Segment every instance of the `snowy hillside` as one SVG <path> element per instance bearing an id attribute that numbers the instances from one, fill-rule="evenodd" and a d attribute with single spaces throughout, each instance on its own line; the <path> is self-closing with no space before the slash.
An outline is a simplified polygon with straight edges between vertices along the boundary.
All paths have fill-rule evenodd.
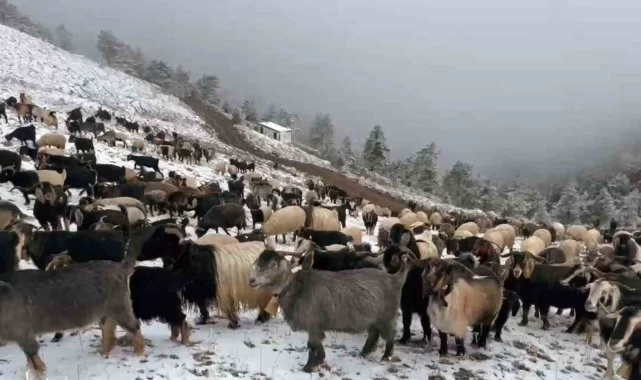
<path id="1" fill-rule="evenodd" d="M 206 137 L 210 135 L 200 128 L 203 123 L 191 110 L 174 97 L 163 94 L 156 86 L 101 65 L 82 56 L 71 54 L 52 45 L 0 24 L 0 98 L 5 99 L 9 96 L 16 96 L 25 90 L 31 97 L 35 104 L 58 112 L 59 122 L 64 129 L 65 112 L 77 107 L 82 107 L 84 111 L 94 111 L 101 107 L 114 112 L 119 116 L 134 118 L 142 123 L 168 130 L 176 130 L 180 133 L 196 137 Z"/>
<path id="2" fill-rule="evenodd" d="M 511 318 L 503 334 L 504 343 L 490 342 L 488 350 L 477 350 L 468 344 L 468 357 L 462 358 L 438 358 L 438 338 L 428 346 L 417 342 L 406 346 L 396 346 L 393 362 L 380 362 L 382 346 L 368 359 L 359 358 L 358 353 L 365 340 L 364 334 L 328 333 L 325 342 L 327 360 L 320 374 L 309 375 L 300 370 L 307 357 L 305 333 L 293 333 L 280 316 L 264 325 L 254 325 L 256 312 L 243 313 L 239 330 L 229 330 L 224 319 L 213 325 L 193 326 L 197 314 L 190 310 L 188 318 L 193 327 L 192 345 L 186 347 L 170 341 L 168 326 L 158 322 L 143 326 L 142 331 L 147 343 L 147 353 L 145 358 L 133 358 L 131 348 L 116 348 L 108 360 L 97 354 L 100 332 L 94 325 L 76 335 L 67 334 L 60 343 L 49 343 L 52 334 L 42 335 L 40 355 L 48 366 L 48 379 L 237 379 L 353 379 L 423 379 L 439 374 L 446 379 L 597 379 L 603 374 L 604 362 L 601 350 L 587 345 L 582 337 L 561 332 L 572 322 L 568 316 L 550 316 L 552 327 L 547 333 L 539 329 L 540 321 L 533 319 L 528 328 L 517 326 L 518 319 Z M 202 123 L 188 108 L 172 97 L 162 95 L 151 85 L 98 65 L 82 57 L 71 55 L 16 31 L 0 26 L 0 97 L 16 96 L 22 91 L 29 93 L 37 104 L 56 110 L 69 110 L 78 106 L 94 110 L 101 106 L 122 116 L 211 142 L 206 131 L 198 126 Z M 160 168 L 165 174 L 170 170 L 195 177 L 200 182 L 218 181 L 226 190 L 226 178 L 213 172 L 212 164 L 230 159 L 227 155 L 218 154 L 211 164 L 185 165 L 178 162 L 161 160 Z M 25 375 L 26 359 L 16 344 L 10 343 L 0 348 L 0 378 L 5 379 L 33 378 Z M 111 163 L 133 167 L 133 162 L 124 161 L 129 149 L 96 143 L 96 153 L 99 163 Z M 257 172 L 278 180 L 284 185 L 302 186 L 303 178 L 274 170 L 265 162 L 257 161 Z M 9 193 L 10 184 L 0 184 L 0 198 L 12 201 L 28 214 L 32 214 L 33 201 L 27 208 L 18 192 Z M 9 125 L 0 120 L 0 132 L 4 135 L 19 125 L 13 111 L 9 110 Z M 348 226 L 357 226 L 365 233 L 361 218 L 348 218 Z M 420 323 L 416 317 L 412 327 L 414 338 L 422 336 Z M 37 124 L 37 136 L 51 130 Z M 3 148 L 17 151 L 19 145 L 15 142 Z M 78 202 L 78 191 L 72 191 L 71 203 Z M 107 123 L 107 129 L 124 130 L 112 123 Z M 374 236 L 366 236 L 367 240 L 377 249 Z M 34 168 L 30 162 L 24 162 L 24 170 Z M 31 262 L 22 262 L 22 268 L 33 267 Z M 72 154 L 75 149 L 68 145 L 67 152 Z M 66 132 L 62 122 L 59 131 Z"/>

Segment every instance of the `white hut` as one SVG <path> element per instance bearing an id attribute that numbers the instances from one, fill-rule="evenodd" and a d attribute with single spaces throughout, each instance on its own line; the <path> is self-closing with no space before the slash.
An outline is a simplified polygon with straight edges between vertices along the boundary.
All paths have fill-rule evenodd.
<path id="1" fill-rule="evenodd" d="M 256 128 L 257 131 L 262 134 L 270 137 L 281 142 L 289 144 L 292 142 L 292 129 L 282 126 L 270 121 L 260 122 Z"/>

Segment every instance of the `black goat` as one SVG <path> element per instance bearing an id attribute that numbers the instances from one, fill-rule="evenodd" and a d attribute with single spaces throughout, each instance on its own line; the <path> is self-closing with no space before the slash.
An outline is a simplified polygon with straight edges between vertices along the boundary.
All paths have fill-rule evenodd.
<path id="1" fill-rule="evenodd" d="M 98 174 L 98 182 L 114 182 L 118 183 L 120 182 L 124 182 L 125 178 L 125 167 L 112 164 L 96 164 L 94 168 Z"/>
<path id="2" fill-rule="evenodd" d="M 33 211 L 34 216 L 45 230 L 49 231 L 50 229 L 57 230 L 61 229 L 61 225 L 60 221 L 64 214 L 68 200 L 67 196 L 62 188 L 58 186 L 54 186 L 47 182 L 37 185 L 34 192 L 36 199 Z"/>
<path id="3" fill-rule="evenodd" d="M 29 140 L 35 147 L 36 141 L 36 133 L 34 124 L 29 126 L 21 127 L 16 128 L 15 130 L 5 136 L 6 140 L 10 141 L 15 138 L 20 141 L 22 145 L 26 145 Z"/>
<path id="4" fill-rule="evenodd" d="M 84 138 L 78 137 L 74 139 L 74 144 L 77 152 L 91 152 L 95 151 L 92 139 L 90 138 Z"/>
<path id="5" fill-rule="evenodd" d="M 0 150 L 0 169 L 5 169 L 3 168 L 11 167 L 17 171 L 21 170 L 21 163 L 22 161 L 20 155 L 23 153 L 17 154 L 14 152 L 7 150 Z M 22 146 L 20 150 L 22 153 Z"/>
<path id="6" fill-rule="evenodd" d="M 71 121 L 82 122 L 83 117 L 82 115 L 81 108 L 79 107 L 68 112 L 68 116 L 67 121 Z"/>
<path id="7" fill-rule="evenodd" d="M 142 168 L 145 167 L 149 168 L 154 169 L 155 172 L 161 173 L 159 167 L 158 168 L 159 163 L 159 159 L 154 157 L 146 156 L 135 155 L 129 154 L 126 158 L 127 161 L 134 161 L 134 170 L 138 167 Z"/>
<path id="8" fill-rule="evenodd" d="M 373 211 L 369 212 L 367 212 L 362 214 L 363 221 L 366 229 L 366 233 L 369 235 L 374 235 L 375 228 L 377 223 L 378 223 L 378 215 Z"/>
<path id="9" fill-rule="evenodd" d="M 28 195 L 33 193 L 35 186 L 40 182 L 38 174 L 36 171 L 17 171 L 12 167 L 8 167 L 1 170 L 0 173 L 0 183 L 12 182 L 13 187 L 10 191 L 17 189 L 24 195 L 25 203 L 27 206 L 30 202 Z"/>
<path id="10" fill-rule="evenodd" d="M 226 234 L 230 235 L 227 229 L 233 227 L 237 227 L 239 234 L 242 229 L 246 227 L 246 221 L 244 207 L 239 205 L 230 203 L 210 208 L 201 219 L 198 223 L 198 226 L 196 232 L 199 237 L 203 235 L 211 228 L 215 229 L 217 233 L 219 228 L 222 228 Z"/>
<path id="11" fill-rule="evenodd" d="M 343 245 L 345 246 L 352 242 L 353 238 L 339 231 L 316 231 L 312 229 L 308 228 L 300 228 L 296 235 L 302 238 L 310 240 L 316 244 L 321 247 L 326 247 L 332 245 Z"/>

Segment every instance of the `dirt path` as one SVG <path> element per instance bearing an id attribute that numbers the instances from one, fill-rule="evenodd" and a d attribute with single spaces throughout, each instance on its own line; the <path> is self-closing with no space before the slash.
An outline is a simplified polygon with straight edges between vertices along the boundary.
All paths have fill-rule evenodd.
<path id="1" fill-rule="evenodd" d="M 224 143 L 264 159 L 270 160 L 279 164 L 293 167 L 302 172 L 322 178 L 326 184 L 334 185 L 344 190 L 351 196 L 365 198 L 376 204 L 398 211 L 405 206 L 405 202 L 371 188 L 364 186 L 342 174 L 326 168 L 311 164 L 294 161 L 269 154 L 256 148 L 249 142 L 244 137 L 233 125 L 231 121 L 217 110 L 204 104 L 195 98 L 190 97 L 183 100 L 217 133 L 220 140 Z"/>

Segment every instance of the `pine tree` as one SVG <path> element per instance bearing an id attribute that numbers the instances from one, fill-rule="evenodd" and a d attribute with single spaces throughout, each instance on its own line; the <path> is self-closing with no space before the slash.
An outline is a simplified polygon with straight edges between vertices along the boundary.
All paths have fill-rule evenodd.
<path id="1" fill-rule="evenodd" d="M 608 191 L 607 187 L 602 187 L 597 196 L 592 203 L 591 212 L 594 217 L 600 221 L 600 225 L 604 226 L 615 216 L 616 212 L 616 208 L 614 202 L 614 200 Z"/>
<path id="2" fill-rule="evenodd" d="M 30 18 L 20 13 L 20 11 L 12 4 L 5 0 L 0 0 L 0 24 L 6 25 L 12 28 L 35 37 L 49 42 L 53 41 L 51 34 L 48 30 L 41 25 L 33 22 Z"/>
<path id="3" fill-rule="evenodd" d="M 157 60 L 152 60 L 147 67 L 145 71 L 145 75 L 144 79 L 150 82 L 155 84 L 164 89 L 169 89 L 173 82 L 173 72 L 170 66 L 163 61 Z"/>
<path id="4" fill-rule="evenodd" d="M 621 221 L 624 227 L 636 229 L 638 220 L 638 212 L 639 204 L 638 193 L 636 194 L 631 193 L 623 198 L 623 205 L 621 209 Z"/>
<path id="5" fill-rule="evenodd" d="M 485 212 L 500 210 L 504 209 L 504 199 L 499 192 L 497 187 L 487 179 L 481 190 L 480 195 L 480 208 Z"/>
<path id="6" fill-rule="evenodd" d="M 191 94 L 196 88 L 190 83 L 190 72 L 186 71 L 182 66 L 178 66 L 173 72 L 172 81 L 169 91 L 170 93 L 179 98 L 185 97 Z"/>
<path id="7" fill-rule="evenodd" d="M 607 184 L 608 190 L 613 198 L 615 202 L 615 206 L 619 208 L 623 206 L 623 198 L 632 190 L 632 186 L 628 177 L 624 173 L 619 173 L 610 179 Z"/>
<path id="8" fill-rule="evenodd" d="M 234 125 L 243 123 L 242 122 L 242 119 L 240 111 L 237 109 L 235 109 L 232 114 L 232 122 Z"/>
<path id="9" fill-rule="evenodd" d="M 57 45 L 61 48 L 68 51 L 72 52 L 74 50 L 73 43 L 73 38 L 71 33 L 66 28 L 64 24 L 60 24 L 55 30 Z"/>
<path id="10" fill-rule="evenodd" d="M 532 218 L 535 222 L 548 224 L 552 222 L 551 216 L 550 215 L 547 209 L 547 206 L 545 200 L 540 200 L 537 204 L 536 210 Z"/>
<path id="11" fill-rule="evenodd" d="M 334 127 L 329 114 L 317 114 L 310 129 L 310 144 L 312 148 L 316 149 L 325 157 L 333 147 L 334 131 Z"/>
<path id="12" fill-rule="evenodd" d="M 443 179 L 443 191 L 448 194 L 453 204 L 461 207 L 472 208 L 480 207 L 480 192 L 477 180 L 473 177 L 473 167 L 469 164 L 458 160 L 451 169 L 447 171 Z"/>
<path id="13" fill-rule="evenodd" d="M 262 117 L 263 122 L 264 121 L 269 121 L 276 122 L 278 114 L 277 112 L 276 105 L 272 104 L 270 104 L 265 112 Z"/>
<path id="14" fill-rule="evenodd" d="M 368 138 L 365 143 L 362 156 L 363 163 L 370 171 L 377 172 L 381 171 L 385 165 L 388 158 L 389 151 L 390 151 L 386 144 L 385 136 L 381 126 L 377 125 L 376 124 L 370 133 Z"/>
<path id="15" fill-rule="evenodd" d="M 276 116 L 277 123 L 283 126 L 287 127 L 291 127 L 292 125 L 292 117 L 293 115 L 291 114 L 283 108 L 281 108 Z"/>
<path id="16" fill-rule="evenodd" d="M 226 101 L 225 101 L 222 108 L 225 113 L 232 113 L 233 111 L 231 105 Z"/>
<path id="17" fill-rule="evenodd" d="M 117 54 L 119 41 L 116 38 L 111 31 L 107 31 L 101 30 L 98 35 L 97 46 L 98 49 L 101 53 L 103 58 L 107 64 L 107 65 L 112 66 Z"/>
<path id="18" fill-rule="evenodd" d="M 200 97 L 206 102 L 210 104 L 218 104 L 220 101 L 218 94 L 219 85 L 219 81 L 216 76 L 203 74 L 203 76 L 196 82 L 196 86 L 198 90 Z"/>
<path id="19" fill-rule="evenodd" d="M 342 165 L 347 167 L 352 168 L 356 166 L 356 162 L 357 160 L 355 154 L 353 153 L 351 140 L 349 137 L 345 137 L 342 142 L 341 147 L 338 153 L 342 159 L 344 164 Z"/>
<path id="20" fill-rule="evenodd" d="M 557 220 L 566 225 L 580 223 L 580 196 L 574 182 L 571 182 L 562 190 L 561 197 L 554 207 L 554 214 Z"/>
<path id="21" fill-rule="evenodd" d="M 427 193 L 435 193 L 438 188 L 438 176 L 437 163 L 440 153 L 437 149 L 435 143 L 430 143 L 429 145 L 417 152 L 414 162 L 414 172 L 413 186 Z"/>
<path id="22" fill-rule="evenodd" d="M 244 115 L 246 120 L 252 122 L 257 122 L 258 120 L 258 114 L 255 105 L 253 101 L 245 100 L 241 108 L 242 112 Z"/>

